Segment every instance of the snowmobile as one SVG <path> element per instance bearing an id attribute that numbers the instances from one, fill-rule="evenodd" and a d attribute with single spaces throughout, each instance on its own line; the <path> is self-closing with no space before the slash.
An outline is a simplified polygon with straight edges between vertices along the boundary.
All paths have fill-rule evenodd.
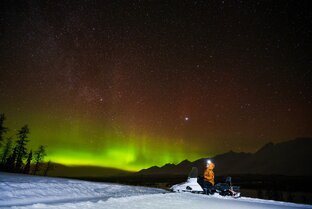
<path id="1" fill-rule="evenodd" d="M 193 167 L 190 173 L 186 182 L 179 184 L 173 185 L 170 189 L 171 191 L 176 192 L 188 192 L 204 194 L 211 194 L 217 193 L 222 196 L 230 196 L 236 198 L 240 197 L 240 187 L 238 186 L 232 186 L 232 181 L 231 177 L 227 177 L 225 183 L 218 183 L 208 189 L 204 187 L 203 178 L 198 178 L 198 169 L 195 167 Z"/>
<path id="2" fill-rule="evenodd" d="M 184 183 L 173 185 L 170 189 L 171 191 L 176 192 L 186 192 L 199 193 L 203 193 L 204 191 L 200 185 L 198 184 L 197 179 L 198 174 L 198 170 L 196 167 L 192 167 L 192 169 L 190 173 L 189 174 L 187 181 Z"/>

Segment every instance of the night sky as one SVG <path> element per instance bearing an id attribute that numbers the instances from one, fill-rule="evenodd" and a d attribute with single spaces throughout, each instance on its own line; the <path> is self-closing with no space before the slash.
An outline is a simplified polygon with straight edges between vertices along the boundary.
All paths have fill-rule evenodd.
<path id="1" fill-rule="evenodd" d="M 7 116 L 6 124 L 10 129 L 8 136 L 13 134 L 25 124 L 30 126 L 29 148 L 35 149 L 42 144 L 47 146 L 47 160 L 74 165 L 95 165 L 134 170 L 167 163 L 177 163 L 185 159 L 194 160 L 203 157 L 209 157 L 232 150 L 239 152 L 254 152 L 268 142 L 280 142 L 303 136 L 312 136 L 312 10 L 307 1 L 213 1 L 209 0 L 197 1 L 171 0 L 121 1 L 6 1 L 1 1 L 0 36 L 0 111 Z"/>

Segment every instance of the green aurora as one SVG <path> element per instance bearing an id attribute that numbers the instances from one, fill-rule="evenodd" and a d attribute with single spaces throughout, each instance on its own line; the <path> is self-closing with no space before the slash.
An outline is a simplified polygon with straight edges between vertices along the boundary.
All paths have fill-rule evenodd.
<path id="1" fill-rule="evenodd" d="M 29 124 L 30 130 L 28 148 L 34 150 L 40 145 L 45 145 L 47 149 L 47 154 L 45 161 L 49 160 L 66 165 L 87 165 L 105 167 L 117 168 L 130 171 L 137 171 L 143 168 L 147 168 L 156 165 L 161 166 L 167 163 L 178 163 L 184 159 L 195 160 L 203 156 L 186 148 L 190 146 L 177 140 L 173 143 L 167 143 L 173 141 L 160 137 L 153 137 L 145 135 L 125 134 L 118 131 L 114 132 L 110 129 L 98 124 L 87 124 L 80 121 L 70 120 L 72 121 L 45 118 L 42 114 L 36 116 L 33 113 L 31 119 L 28 123 L 27 119 L 22 122 L 13 123 L 7 115 L 6 125 L 10 128 L 14 127 L 7 135 L 14 136 L 17 129 L 24 124 Z"/>

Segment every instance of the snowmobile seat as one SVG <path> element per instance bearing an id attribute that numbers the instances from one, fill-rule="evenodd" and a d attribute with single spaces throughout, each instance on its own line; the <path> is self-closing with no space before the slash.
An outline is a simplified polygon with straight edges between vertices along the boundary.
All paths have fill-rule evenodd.
<path id="1" fill-rule="evenodd" d="M 229 177 L 226 177 L 225 183 L 226 183 L 230 186 L 232 186 L 232 177 L 228 176 Z"/>
<path id="2" fill-rule="evenodd" d="M 225 183 L 218 183 L 215 185 L 215 189 L 219 192 L 222 192 L 230 190 L 230 188 L 229 184 Z"/>

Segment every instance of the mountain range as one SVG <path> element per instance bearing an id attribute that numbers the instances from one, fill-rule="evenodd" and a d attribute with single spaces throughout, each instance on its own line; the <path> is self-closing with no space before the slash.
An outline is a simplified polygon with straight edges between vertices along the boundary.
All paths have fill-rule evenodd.
<path id="1" fill-rule="evenodd" d="M 312 176 L 312 138 L 296 138 L 296 139 L 275 144 L 269 143 L 265 145 L 255 153 L 239 153 L 231 151 L 216 156 L 209 159 L 216 165 L 214 170 L 215 174 L 220 175 L 252 174 L 267 175 L 305 176 Z M 143 175 L 183 175 L 188 174 L 192 167 L 197 167 L 199 171 L 199 175 L 203 173 L 206 166 L 207 158 L 203 158 L 192 162 L 185 160 L 178 164 L 167 164 L 161 167 L 154 166 L 150 168 L 141 170 L 136 174 Z"/>
<path id="2" fill-rule="evenodd" d="M 239 153 L 232 151 L 209 158 L 216 165 L 214 170 L 215 174 L 219 176 L 248 174 L 271 175 L 302 176 L 312 176 L 312 138 L 296 138 L 296 139 L 275 144 L 271 143 L 266 144 L 255 153 L 247 153 L 241 152 Z M 202 158 L 192 162 L 185 160 L 176 165 L 168 163 L 161 167 L 154 166 L 147 169 L 140 170 L 139 172 L 135 173 L 113 168 L 90 166 L 68 166 L 60 164 L 52 163 L 53 168 L 48 173 L 49 176 L 69 177 L 79 178 L 90 177 L 96 178 L 100 177 L 125 176 L 133 176 L 181 175 L 187 175 L 192 167 L 197 167 L 200 175 L 203 173 L 206 166 L 207 158 Z"/>

